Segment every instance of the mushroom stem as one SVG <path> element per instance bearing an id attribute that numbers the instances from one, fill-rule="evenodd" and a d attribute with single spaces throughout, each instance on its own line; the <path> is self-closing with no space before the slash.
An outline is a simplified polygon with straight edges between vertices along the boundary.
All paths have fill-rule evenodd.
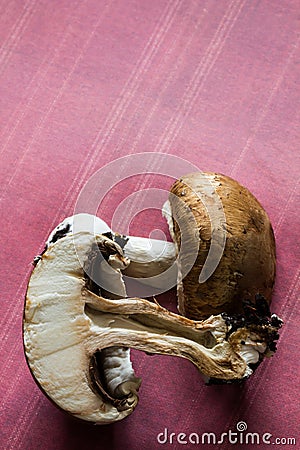
<path id="1" fill-rule="evenodd" d="M 90 307 L 85 311 L 93 324 L 93 332 L 86 344 L 90 352 L 112 346 L 125 345 L 149 353 L 165 354 L 184 357 L 190 360 L 205 376 L 226 379 L 240 379 L 248 374 L 246 361 L 237 353 L 232 352 L 231 346 L 226 340 L 226 333 L 228 329 L 224 320 L 220 315 L 208 319 L 202 322 L 195 322 L 170 312 L 158 305 L 139 298 L 126 298 L 112 301 L 96 296 L 87 290 L 83 290 L 82 295 L 85 302 Z M 105 333 L 104 326 L 108 321 L 111 327 Z"/>
<path id="2" fill-rule="evenodd" d="M 271 342 L 276 338 L 276 333 L 282 323 L 276 323 L 275 316 L 270 320 L 264 319 L 263 324 L 259 325 L 252 321 L 247 321 L 247 317 L 239 317 L 240 324 L 237 330 L 231 325 L 237 321 L 234 317 L 230 322 L 227 316 L 217 315 L 202 321 L 193 321 L 169 311 L 157 304 L 138 298 L 129 298 L 112 301 L 99 297 L 84 289 L 82 295 L 87 306 L 86 311 L 94 326 L 94 333 L 88 345 L 104 348 L 107 345 L 117 345 L 121 342 L 133 348 L 151 353 L 170 354 L 187 358 L 196 365 L 202 374 L 209 378 L 221 380 L 227 382 L 241 379 L 249 376 L 252 372 L 250 365 L 261 360 Z M 101 333 L 101 345 L 98 341 L 100 328 L 103 328 L 103 321 L 110 322 L 109 341 Z M 257 323 L 263 318 L 258 318 Z"/>

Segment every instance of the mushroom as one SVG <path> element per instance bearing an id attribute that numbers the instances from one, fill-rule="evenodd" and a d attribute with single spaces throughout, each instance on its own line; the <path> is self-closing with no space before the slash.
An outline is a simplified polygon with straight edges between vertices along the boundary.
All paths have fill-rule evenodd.
<path id="1" fill-rule="evenodd" d="M 282 324 L 276 316 L 271 316 L 264 300 L 258 297 L 255 304 L 246 304 L 245 316 L 216 315 L 202 321 L 194 321 L 168 311 L 157 304 L 140 298 L 127 298 L 121 272 L 129 263 L 123 252 L 122 247 L 107 236 L 86 231 L 78 231 L 67 234 L 48 244 L 46 249 L 36 262 L 29 281 L 24 308 L 23 335 L 25 355 L 32 374 L 40 387 L 56 405 L 74 416 L 90 422 L 102 424 L 117 421 L 131 414 L 137 404 L 140 380 L 135 374 L 129 359 L 127 347 L 149 352 L 189 358 L 206 378 L 227 382 L 243 380 L 251 374 L 253 366 L 275 349 L 275 341 L 278 337 L 277 331 Z M 101 284 L 104 277 L 113 277 L 114 294 L 105 289 L 105 295 L 113 295 L 114 299 L 103 297 L 101 290 Z"/>
<path id="2" fill-rule="evenodd" d="M 234 314 L 243 312 L 243 299 L 254 303 L 256 295 L 262 295 L 270 304 L 275 277 L 275 242 L 272 227 L 266 212 L 258 201 L 247 189 L 231 178 L 220 174 L 199 172 L 184 176 L 173 184 L 170 197 L 164 208 L 165 214 L 177 249 L 181 247 L 183 237 L 185 237 L 185 243 L 182 255 L 178 259 L 178 308 L 181 314 L 196 320 L 224 312 Z M 214 270 L 201 280 L 209 252 L 214 243 L 215 253 L 220 259 Z M 195 264 L 185 277 L 180 276 L 196 247 L 198 249 Z M 190 220 L 191 213 L 194 220 Z"/>
<path id="3" fill-rule="evenodd" d="M 81 214 L 67 218 L 50 234 L 43 252 L 34 259 L 34 268 L 29 281 L 24 310 L 23 333 L 25 355 L 32 374 L 41 388 L 55 404 L 76 417 L 96 423 L 107 423 L 119 420 L 131 414 L 138 402 L 138 395 L 141 379 L 135 375 L 130 358 L 130 347 L 150 353 L 165 354 L 188 358 L 199 370 L 208 383 L 225 383 L 247 379 L 263 358 L 274 353 L 282 321 L 268 310 L 275 277 L 275 245 L 273 231 L 267 215 L 259 203 L 248 190 L 229 177 L 212 173 L 196 173 L 182 177 L 174 183 L 164 209 L 174 243 L 137 237 L 126 237 L 112 231 L 103 220 L 88 214 Z M 179 310 L 185 317 L 170 312 L 154 302 L 139 298 L 128 298 L 126 290 L 130 277 L 138 278 L 143 284 L 165 291 L 177 282 L 178 302 Z"/>

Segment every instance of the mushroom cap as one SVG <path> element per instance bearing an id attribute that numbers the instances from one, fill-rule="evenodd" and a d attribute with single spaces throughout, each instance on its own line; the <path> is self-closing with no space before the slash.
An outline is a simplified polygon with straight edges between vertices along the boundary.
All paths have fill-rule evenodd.
<path id="1" fill-rule="evenodd" d="M 256 198 L 244 187 L 230 177 L 215 173 L 204 173 L 200 172 L 186 175 L 175 182 L 172 187 L 169 199 L 172 218 L 171 233 L 178 249 L 183 238 L 187 244 L 181 251 L 183 255 L 180 259 L 179 264 L 184 272 L 185 261 L 189 260 L 190 253 L 195 249 L 195 245 L 199 245 L 197 258 L 191 270 L 178 284 L 178 310 L 187 317 L 194 319 L 198 319 L 223 312 L 232 313 L 242 313 L 242 300 L 247 299 L 254 301 L 256 294 L 261 294 L 270 304 L 275 277 L 275 240 L 271 224 L 267 214 Z M 220 211 L 220 204 L 224 212 L 225 222 L 216 233 L 216 239 L 225 233 L 224 248 L 220 261 L 212 275 L 203 283 L 199 282 L 199 277 L 208 255 L 212 240 L 212 235 L 215 219 Z M 192 211 L 194 220 L 191 220 L 187 211 Z"/>

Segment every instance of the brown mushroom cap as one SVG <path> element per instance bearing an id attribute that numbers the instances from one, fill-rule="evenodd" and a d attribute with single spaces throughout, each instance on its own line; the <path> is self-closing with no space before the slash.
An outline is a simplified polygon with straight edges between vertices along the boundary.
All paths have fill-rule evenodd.
<path id="1" fill-rule="evenodd" d="M 261 293 L 270 304 L 275 277 L 275 242 L 272 227 L 268 216 L 259 202 L 247 189 L 231 178 L 220 174 L 199 172 L 184 176 L 172 186 L 169 200 L 173 219 L 173 229 L 170 230 L 178 248 L 183 238 L 191 245 L 186 245 L 179 263 L 183 272 L 185 263 L 189 258 L 189 254 L 194 247 L 195 239 L 199 239 L 199 246 L 197 259 L 191 270 L 178 285 L 178 310 L 187 317 L 197 319 L 224 312 L 231 313 L 237 313 L 242 311 L 242 300 L 247 299 L 253 301 L 256 294 Z M 220 200 L 226 221 L 226 238 L 224 250 L 220 261 L 212 275 L 203 283 L 199 283 L 199 276 L 207 258 L 211 243 L 213 218 L 211 212 L 219 210 Z M 206 196 L 208 184 L 215 190 L 214 196 Z M 188 207 L 192 211 L 195 221 L 191 221 L 187 212 Z M 205 205 L 206 201 L 210 203 L 210 216 Z"/>

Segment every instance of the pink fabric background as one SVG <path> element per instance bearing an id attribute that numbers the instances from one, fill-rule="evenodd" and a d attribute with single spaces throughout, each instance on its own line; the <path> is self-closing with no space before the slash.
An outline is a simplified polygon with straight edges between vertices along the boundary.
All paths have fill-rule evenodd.
<path id="1" fill-rule="evenodd" d="M 299 387 L 298 312 L 296 305 L 299 295 L 299 229 L 298 216 L 299 194 L 299 1 L 295 0 L 214 0 L 125 0 L 51 0 L 0 0 L 0 87 L 1 275 L 1 319 L 0 448 L 5 449 L 121 449 L 196 448 L 196 445 L 159 444 L 155 437 L 166 428 L 171 432 L 193 433 L 235 431 L 237 422 L 245 421 L 250 432 L 271 433 L 274 437 L 298 437 L 298 444 L 291 448 L 300 448 L 298 396 Z M 249 188 L 259 199 L 270 215 L 277 239 L 278 273 L 272 308 L 285 321 L 276 355 L 261 366 L 244 386 L 205 386 L 194 366 L 187 361 L 169 357 L 148 356 L 135 351 L 133 357 L 137 374 L 143 378 L 138 407 L 130 417 L 120 423 L 99 427 L 77 422 L 54 407 L 37 388 L 27 368 L 23 354 L 21 333 L 23 300 L 33 257 L 40 251 L 49 232 L 63 218 L 73 213 L 76 199 L 86 180 L 98 169 L 119 156 L 151 151 L 179 155 L 205 170 L 218 171 L 233 176 Z M 132 223 L 132 233 L 146 234 L 158 225 L 166 232 L 166 226 L 155 212 L 144 229 L 142 219 Z M 110 221 L 119 196 L 125 198 L 121 188 L 102 207 L 101 216 Z M 160 300 L 174 310 L 176 301 L 174 289 Z M 141 177 L 134 189 L 156 186 L 155 176 L 149 182 Z M 233 445 L 226 443 L 213 448 L 255 448 L 249 445 Z"/>

